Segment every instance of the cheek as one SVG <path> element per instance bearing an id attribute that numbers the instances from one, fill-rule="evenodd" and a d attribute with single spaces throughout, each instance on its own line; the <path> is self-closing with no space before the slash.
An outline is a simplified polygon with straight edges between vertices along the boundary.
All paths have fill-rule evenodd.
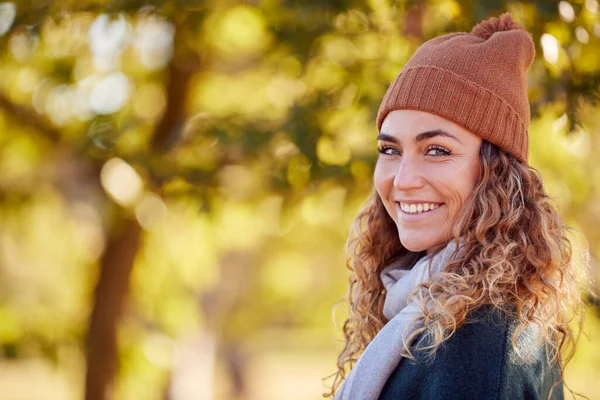
<path id="1" fill-rule="evenodd" d="M 462 207 L 467 199 L 472 193 L 479 179 L 479 170 L 474 170 L 471 168 L 462 168 L 447 174 L 439 174 L 437 177 L 438 186 L 449 204 L 450 208 L 452 214 L 456 214 Z"/>
<path id="2" fill-rule="evenodd" d="M 480 163 L 478 155 L 471 163 L 467 171 L 464 172 L 465 177 L 464 188 L 462 197 L 464 202 L 472 194 L 475 188 L 479 182 L 480 176 Z"/>
<path id="3" fill-rule="evenodd" d="M 393 175 L 390 179 L 390 175 L 385 167 L 381 163 L 377 163 L 375 167 L 373 178 L 374 178 L 374 185 L 376 189 L 379 193 L 381 197 L 384 202 L 386 200 L 385 195 L 388 191 L 393 182 Z"/>
<path id="4" fill-rule="evenodd" d="M 389 203 L 389 197 L 390 191 L 393 185 L 394 175 L 393 173 L 390 173 L 389 167 L 380 163 L 377 163 L 374 172 L 373 176 L 374 180 L 374 187 L 383 203 L 384 206 L 391 218 L 395 220 L 394 205 Z"/>

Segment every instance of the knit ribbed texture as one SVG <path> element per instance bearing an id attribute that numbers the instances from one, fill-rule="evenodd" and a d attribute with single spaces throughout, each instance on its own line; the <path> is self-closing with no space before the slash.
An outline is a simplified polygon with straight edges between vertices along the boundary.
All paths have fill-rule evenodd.
<path id="1" fill-rule="evenodd" d="M 481 22 L 469 32 L 458 32 L 446 34 L 432 39 L 421 45 L 389 86 L 380 106 L 377 117 L 377 128 L 379 132 L 386 116 L 390 111 L 402 109 L 414 109 L 436 114 L 457 124 L 497 146 L 528 164 L 528 132 L 530 120 L 530 109 L 527 93 L 527 71 L 535 56 L 535 47 L 530 33 L 514 21 L 508 12 L 498 18 L 494 17 Z"/>

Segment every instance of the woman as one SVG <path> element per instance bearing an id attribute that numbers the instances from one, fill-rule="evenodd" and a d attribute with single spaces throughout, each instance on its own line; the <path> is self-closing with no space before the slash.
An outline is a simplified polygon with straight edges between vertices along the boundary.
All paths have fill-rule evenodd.
<path id="1" fill-rule="evenodd" d="M 528 164 L 528 133 L 530 114 L 525 76 L 536 52 L 531 35 L 507 14 L 481 22 L 469 32 L 451 33 L 432 39 L 420 46 L 387 90 L 377 115 L 379 157 L 374 174 L 375 192 L 354 223 L 348 246 L 348 266 L 352 271 L 349 290 L 350 314 L 344 325 L 346 344 L 338 359 L 338 370 L 330 396 L 338 400 L 435 399 L 563 399 L 563 367 L 571 359 L 577 339 L 568 322 L 575 316 L 583 317 L 583 305 L 576 282 L 579 272 L 573 258 L 572 240 L 544 188 L 539 172 Z M 345 366 L 352 367 L 347 377 Z"/>

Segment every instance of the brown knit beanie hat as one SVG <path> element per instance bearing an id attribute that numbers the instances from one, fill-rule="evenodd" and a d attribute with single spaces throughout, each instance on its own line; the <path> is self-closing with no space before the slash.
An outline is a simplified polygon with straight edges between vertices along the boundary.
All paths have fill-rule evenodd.
<path id="1" fill-rule="evenodd" d="M 377 128 L 380 132 L 384 118 L 391 110 L 412 109 L 433 113 L 452 121 L 513 155 L 526 164 L 528 163 L 528 133 L 530 118 L 526 73 L 535 56 L 535 49 L 531 34 L 513 20 L 509 12 L 493 18 L 478 23 L 470 32 L 458 32 L 446 34 L 429 40 L 420 46 L 390 85 L 381 103 L 377 117 Z"/>

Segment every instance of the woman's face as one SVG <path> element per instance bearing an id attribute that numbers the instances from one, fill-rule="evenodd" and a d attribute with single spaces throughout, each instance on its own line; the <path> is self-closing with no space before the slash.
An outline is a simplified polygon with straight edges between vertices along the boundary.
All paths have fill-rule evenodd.
<path id="1" fill-rule="evenodd" d="M 380 154 L 375 168 L 374 177 L 375 187 L 388 213 L 396 224 L 401 244 L 410 251 L 419 252 L 445 242 L 451 238 L 452 220 L 460 211 L 466 199 L 472 192 L 479 178 L 480 165 L 479 154 L 482 139 L 464 128 L 438 115 L 416 110 L 394 110 L 387 115 L 382 124 L 381 131 L 377 139 Z"/>

